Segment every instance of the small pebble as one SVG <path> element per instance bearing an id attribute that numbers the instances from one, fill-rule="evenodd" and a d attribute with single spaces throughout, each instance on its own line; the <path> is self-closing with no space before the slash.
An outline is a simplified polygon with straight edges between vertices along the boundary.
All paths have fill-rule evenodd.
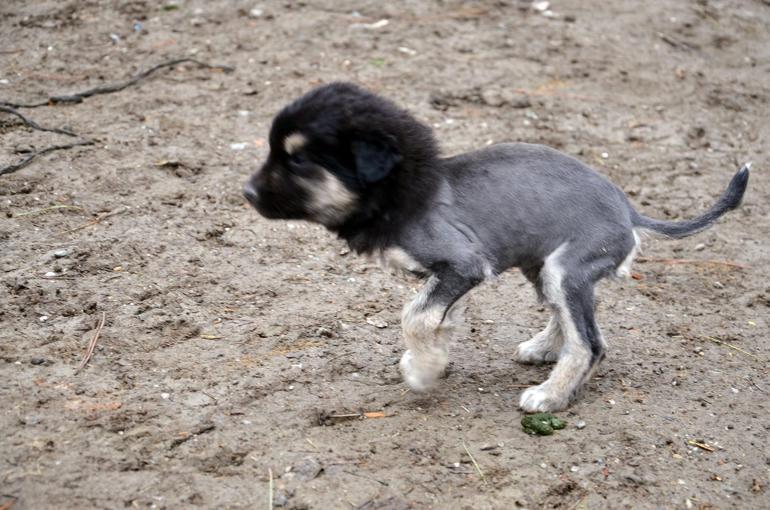
<path id="1" fill-rule="evenodd" d="M 50 318 L 46 315 L 42 315 L 44 316 L 40 316 L 39 319 L 40 322 L 44 322 L 48 320 Z"/>
<path id="2" fill-rule="evenodd" d="M 66 249 L 60 249 L 53 252 L 54 257 L 59 258 L 63 258 L 68 256 L 70 252 Z"/>
<path id="3" fill-rule="evenodd" d="M 367 317 L 366 319 L 366 323 L 375 327 L 379 329 L 383 329 L 388 327 L 388 326 L 387 322 L 386 322 L 380 318 L 376 317 Z"/>
<path id="4" fill-rule="evenodd" d="M 586 422 L 583 420 L 579 420 L 575 425 L 578 430 L 582 429 L 586 427 Z"/>
<path id="5" fill-rule="evenodd" d="M 699 243 L 694 247 L 694 251 L 700 251 L 704 250 L 706 246 L 705 245 L 704 243 Z"/>
<path id="6" fill-rule="evenodd" d="M 46 361 L 46 359 L 42 357 L 33 357 L 30 362 L 31 364 L 36 365 L 41 365 L 45 363 Z"/>
<path id="7" fill-rule="evenodd" d="M 263 9 L 258 8 L 254 8 L 249 11 L 249 17 L 254 18 L 258 18 L 262 17 L 264 13 Z"/>

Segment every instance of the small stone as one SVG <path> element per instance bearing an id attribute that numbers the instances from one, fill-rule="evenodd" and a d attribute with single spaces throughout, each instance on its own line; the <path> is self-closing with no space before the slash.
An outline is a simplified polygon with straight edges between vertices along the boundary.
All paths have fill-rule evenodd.
<path id="1" fill-rule="evenodd" d="M 260 8 L 254 8 L 249 11 L 249 17 L 252 18 L 259 18 L 263 16 L 264 12 L 264 10 Z"/>
<path id="2" fill-rule="evenodd" d="M 703 243 L 699 243 L 694 247 L 694 251 L 701 251 L 705 249 L 706 245 Z"/>
<path id="3" fill-rule="evenodd" d="M 388 327 L 388 325 L 385 321 L 378 317 L 367 317 L 366 319 L 366 323 L 375 327 L 379 329 L 383 329 Z"/>
<path id="4" fill-rule="evenodd" d="M 161 393 L 161 398 L 164 399 L 164 400 L 169 398 L 171 394 L 163 392 L 165 393 Z"/>
<path id="5" fill-rule="evenodd" d="M 58 276 L 58 273 L 54 271 L 48 271 L 50 272 L 46 272 L 44 276 L 47 278 L 55 277 Z"/>
<path id="6" fill-rule="evenodd" d="M 288 497 L 284 494 L 279 492 L 275 495 L 274 500 L 273 502 L 276 507 L 282 507 L 286 506 L 288 502 Z"/>
<path id="7" fill-rule="evenodd" d="M 47 360 L 45 358 L 41 357 L 33 357 L 30 361 L 31 364 L 34 365 L 40 365 L 44 364 Z"/>
<path id="8" fill-rule="evenodd" d="M 529 97 L 525 94 L 518 93 L 507 89 L 503 89 L 500 94 L 503 101 L 508 104 L 513 108 L 519 109 L 531 107 L 531 101 Z"/>
<path id="9" fill-rule="evenodd" d="M 53 252 L 54 257 L 59 258 L 63 258 L 68 256 L 70 252 L 66 249 L 61 249 Z"/>
<path id="10" fill-rule="evenodd" d="M 586 423 L 584 420 L 580 420 L 575 424 L 576 428 L 580 430 L 585 428 L 586 427 Z"/>
<path id="11" fill-rule="evenodd" d="M 504 101 L 499 91 L 495 90 L 488 89 L 482 91 L 480 95 L 482 100 L 485 104 L 489 106 L 498 107 L 502 105 Z"/>
<path id="12" fill-rule="evenodd" d="M 39 319 L 40 322 L 44 322 L 48 320 L 50 318 L 46 315 L 42 315 L 44 316 L 40 316 Z"/>

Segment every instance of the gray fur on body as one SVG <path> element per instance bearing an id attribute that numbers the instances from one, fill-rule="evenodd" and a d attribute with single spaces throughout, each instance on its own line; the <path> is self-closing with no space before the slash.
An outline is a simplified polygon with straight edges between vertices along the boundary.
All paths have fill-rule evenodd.
<path id="1" fill-rule="evenodd" d="M 547 381 L 523 391 L 518 405 L 527 412 L 554 411 L 565 408 L 595 371 L 604 354 L 606 343 L 594 316 L 594 284 L 605 276 L 627 274 L 639 244 L 638 230 L 648 230 L 675 239 L 709 228 L 725 212 L 739 206 L 749 178 L 748 164 L 735 174 L 725 192 L 709 210 L 695 219 L 678 222 L 655 220 L 637 213 L 619 188 L 578 160 L 544 146 L 519 143 L 502 144 L 448 158 L 440 158 L 430 129 L 390 102 L 352 84 L 338 83 L 319 87 L 287 106 L 275 117 L 270 134 L 270 153 L 262 168 L 255 172 L 244 189 L 247 199 L 264 217 L 316 221 L 336 232 L 357 251 L 375 254 L 387 267 L 397 267 L 428 279 L 419 294 L 403 308 L 402 325 L 407 350 L 399 363 L 406 382 L 415 390 L 425 390 L 437 382 L 447 364 L 450 332 L 457 319 L 457 301 L 479 283 L 510 268 L 519 266 L 553 314 L 545 330 L 517 346 L 514 358 L 523 363 L 557 362 Z"/>

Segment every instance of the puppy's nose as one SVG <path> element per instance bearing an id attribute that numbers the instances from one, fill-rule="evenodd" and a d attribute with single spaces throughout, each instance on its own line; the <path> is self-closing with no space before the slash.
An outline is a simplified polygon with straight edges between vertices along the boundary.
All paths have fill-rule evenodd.
<path id="1" fill-rule="evenodd" d="M 255 207 L 257 206 L 259 199 L 258 194 L 256 190 L 251 183 L 247 183 L 243 188 L 243 192 L 246 199 Z"/>

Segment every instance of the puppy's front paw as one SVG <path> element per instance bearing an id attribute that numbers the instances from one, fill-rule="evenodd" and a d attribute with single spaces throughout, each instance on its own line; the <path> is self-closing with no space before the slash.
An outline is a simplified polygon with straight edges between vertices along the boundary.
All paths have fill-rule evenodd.
<path id="1" fill-rule="evenodd" d="M 539 364 L 553 362 L 557 361 L 558 357 L 558 353 L 553 349 L 557 346 L 549 345 L 536 335 L 535 337 L 527 341 L 520 343 L 517 347 L 514 354 L 514 359 L 525 364 Z"/>
<path id="2" fill-rule="evenodd" d="M 519 404 L 520 408 L 526 412 L 552 412 L 561 410 L 567 407 L 569 403 L 569 395 L 560 395 L 551 390 L 547 382 L 528 388 L 522 393 Z"/>
<path id="3" fill-rule="evenodd" d="M 405 381 L 410 388 L 415 391 L 420 392 L 426 391 L 433 387 L 444 372 L 448 362 L 446 354 L 438 352 L 427 354 L 423 353 L 416 355 L 412 350 L 407 350 L 402 357 L 400 363 L 400 367 Z"/>

